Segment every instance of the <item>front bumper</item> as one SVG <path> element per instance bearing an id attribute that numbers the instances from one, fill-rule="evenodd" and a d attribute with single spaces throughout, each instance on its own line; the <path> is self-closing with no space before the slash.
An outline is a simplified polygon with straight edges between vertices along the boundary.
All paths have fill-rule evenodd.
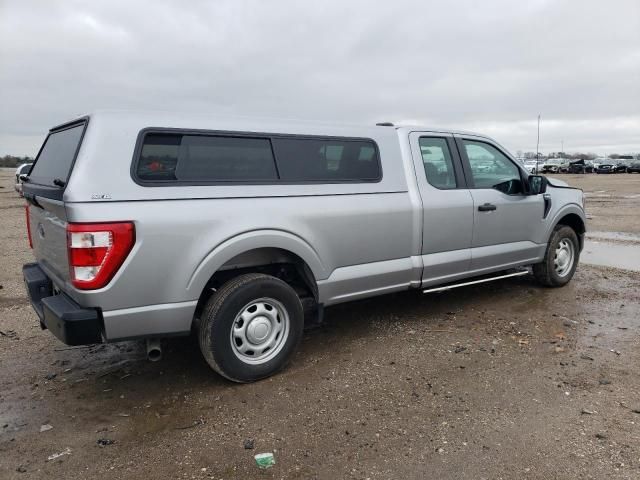
<path id="1" fill-rule="evenodd" d="M 51 281 L 37 263 L 23 265 L 23 275 L 25 284 L 31 304 L 39 317 L 42 328 L 48 329 L 59 339 L 67 345 L 83 345 L 99 343 L 103 342 L 103 323 L 101 314 L 98 309 L 82 307 L 64 293 L 55 294 Z"/>

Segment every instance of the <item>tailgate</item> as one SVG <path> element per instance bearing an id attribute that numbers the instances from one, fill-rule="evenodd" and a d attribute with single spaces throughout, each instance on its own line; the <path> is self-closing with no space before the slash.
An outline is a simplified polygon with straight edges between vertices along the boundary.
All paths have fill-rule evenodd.
<path id="1" fill-rule="evenodd" d="M 63 202 L 36 196 L 36 200 L 28 205 L 29 213 L 29 224 L 33 248 L 33 253 L 36 259 L 47 273 L 64 282 L 70 279 L 67 248 L 66 216 Z M 60 289 L 63 285 L 57 285 Z"/>

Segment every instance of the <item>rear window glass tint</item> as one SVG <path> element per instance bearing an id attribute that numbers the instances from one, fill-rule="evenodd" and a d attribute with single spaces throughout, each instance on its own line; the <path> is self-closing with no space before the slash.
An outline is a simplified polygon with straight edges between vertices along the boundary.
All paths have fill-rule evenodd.
<path id="1" fill-rule="evenodd" d="M 137 179 L 148 182 L 206 183 L 227 182 L 304 182 L 308 181 L 325 182 L 355 182 L 378 181 L 381 176 L 380 161 L 376 145 L 370 140 L 351 140 L 320 138 L 276 137 L 258 137 L 223 135 L 197 135 L 174 133 L 147 133 L 141 146 L 136 168 Z"/>
<path id="2" fill-rule="evenodd" d="M 175 174 L 182 137 L 178 135 L 170 135 L 148 134 L 145 138 L 140 157 L 137 170 L 137 174 L 139 178 L 150 181 L 157 180 L 176 180 Z"/>
<path id="3" fill-rule="evenodd" d="M 348 140 L 289 138 L 274 138 L 273 143 L 280 176 L 283 181 L 374 181 L 380 179 L 380 166 L 376 148 L 372 142 L 364 140 Z"/>
<path id="4" fill-rule="evenodd" d="M 215 182 L 220 181 L 260 181 L 277 179 L 277 173 L 269 139 L 237 137 L 148 134 L 145 138 L 138 163 L 137 174 L 141 180 L 154 181 Z"/>
<path id="5" fill-rule="evenodd" d="M 54 185 L 54 180 L 57 179 L 67 182 L 75 156 L 78 149 L 85 125 L 84 123 L 70 128 L 52 133 L 48 136 L 30 173 L 29 178 L 31 183 L 43 185 Z"/>
<path id="6" fill-rule="evenodd" d="M 277 179 L 277 175 L 270 142 L 269 139 L 232 137 L 194 136 L 185 136 L 182 140 L 181 157 L 177 170 L 178 179 L 186 181 L 210 180 L 227 181 L 248 181 L 255 180 L 260 181 Z"/>

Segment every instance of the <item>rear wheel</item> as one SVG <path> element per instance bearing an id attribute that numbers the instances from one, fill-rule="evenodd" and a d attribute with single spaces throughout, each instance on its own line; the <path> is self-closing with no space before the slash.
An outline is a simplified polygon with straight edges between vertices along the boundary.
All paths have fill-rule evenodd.
<path id="1" fill-rule="evenodd" d="M 224 284 L 208 301 L 199 324 L 199 342 L 202 353 L 208 364 L 217 372 L 228 379 L 237 382 L 252 382 L 275 374 L 287 364 L 301 339 L 304 323 L 302 304 L 296 292 L 286 283 L 275 277 L 262 274 L 245 274 L 237 277 Z"/>
<path id="2" fill-rule="evenodd" d="M 544 258 L 542 262 L 533 266 L 533 273 L 535 278 L 543 285 L 551 287 L 558 287 L 563 286 L 571 280 L 574 274 L 578 264 L 580 251 L 578 239 L 575 231 L 571 227 L 564 225 L 557 225 L 552 233 L 546 249 Z"/>

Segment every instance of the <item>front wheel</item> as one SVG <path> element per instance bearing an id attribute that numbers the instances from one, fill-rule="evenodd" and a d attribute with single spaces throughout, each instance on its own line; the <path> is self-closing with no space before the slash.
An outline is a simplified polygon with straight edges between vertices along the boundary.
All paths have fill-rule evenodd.
<path id="1" fill-rule="evenodd" d="M 284 367 L 290 359 L 301 339 L 304 325 L 303 308 L 300 300 L 293 288 L 278 278 L 262 274 L 247 274 L 236 277 L 224 284 L 209 300 L 204 310 L 199 326 L 199 340 L 201 351 L 208 364 L 217 372 L 229 380 L 242 383 L 252 382 L 273 375 Z"/>
<path id="2" fill-rule="evenodd" d="M 546 249 L 544 258 L 541 263 L 533 265 L 533 273 L 538 282 L 545 286 L 552 287 L 560 287 L 565 285 L 572 279 L 578 264 L 580 251 L 578 239 L 576 233 L 571 227 L 564 225 L 557 225 L 552 233 Z"/>

